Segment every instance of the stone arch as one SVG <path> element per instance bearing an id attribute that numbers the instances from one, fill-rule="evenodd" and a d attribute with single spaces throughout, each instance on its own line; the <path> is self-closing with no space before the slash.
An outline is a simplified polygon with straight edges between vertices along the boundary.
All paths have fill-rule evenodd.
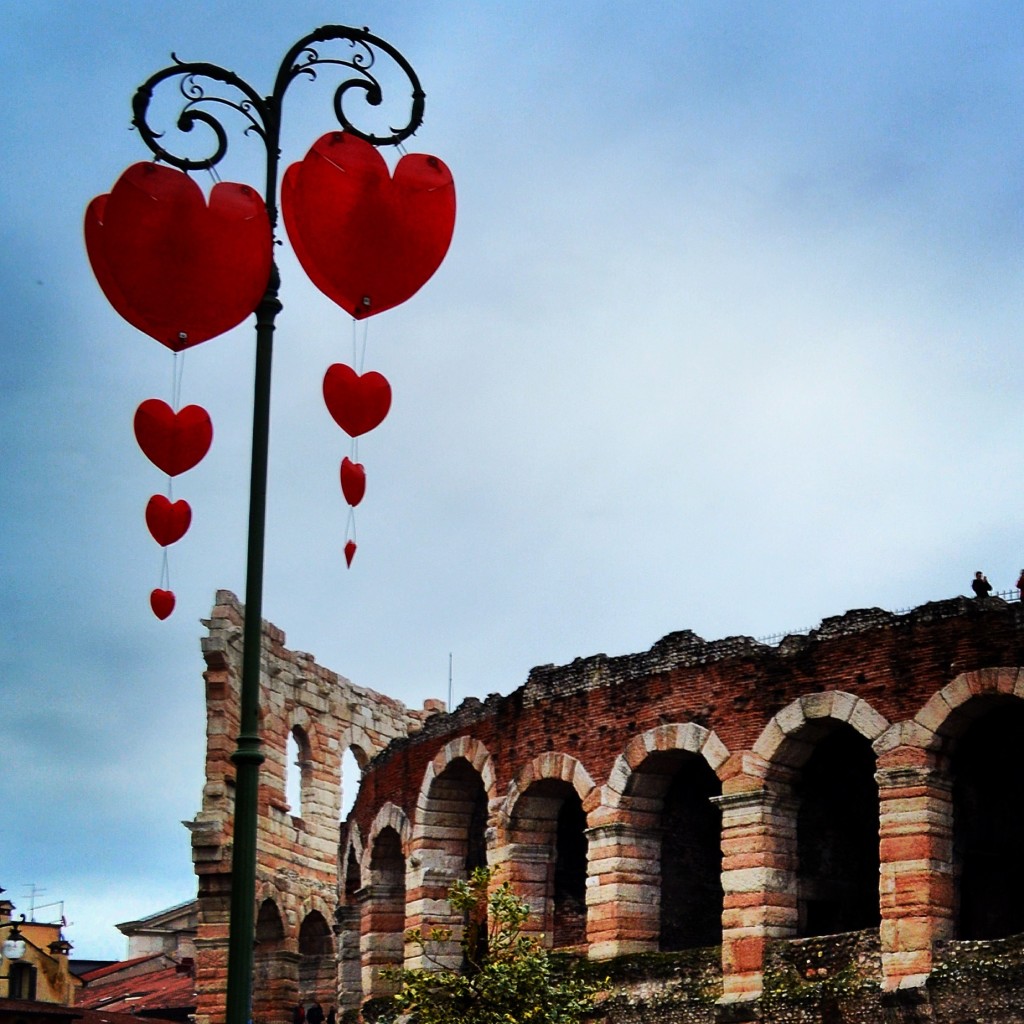
<path id="1" fill-rule="evenodd" d="M 361 876 L 363 886 L 371 885 L 372 880 L 369 874 L 369 854 L 371 854 L 380 833 L 384 828 L 391 828 L 399 837 L 403 857 L 407 855 L 411 834 L 411 825 L 403 809 L 388 800 L 379 809 L 368 831 L 363 851 Z"/>
<path id="2" fill-rule="evenodd" d="M 313 741 L 313 733 L 306 714 L 304 723 L 297 722 L 294 715 L 289 724 L 285 740 L 284 789 L 285 798 L 293 818 L 304 819 L 310 814 L 315 755 Z"/>
<path id="3" fill-rule="evenodd" d="M 487 865 L 487 831 L 489 807 L 495 791 L 495 776 L 492 759 L 485 745 L 473 737 L 460 736 L 445 745 L 426 767 L 417 800 L 411 847 L 410 887 L 423 895 L 418 907 L 410 916 L 410 926 L 423 928 L 424 934 L 437 927 L 451 930 L 451 938 L 443 942 L 429 942 L 420 955 L 415 952 L 411 960 L 417 965 L 438 964 L 458 970 L 462 959 L 460 940 L 464 923 L 462 915 L 453 912 L 447 901 L 448 891 L 454 882 L 468 878 L 472 871 Z"/>
<path id="4" fill-rule="evenodd" d="M 644 763 L 652 753 L 660 751 L 683 751 L 702 757 L 717 776 L 731 754 L 713 731 L 691 722 L 661 725 L 634 737 L 617 758 L 610 773 L 607 788 L 609 805 L 613 807 L 619 806 L 634 771 Z"/>
<path id="5" fill-rule="evenodd" d="M 810 755 L 815 741 L 828 729 L 831 723 L 845 723 L 873 744 L 890 726 L 889 722 L 866 701 L 849 693 L 837 690 L 814 693 L 796 699 L 771 718 L 754 745 L 753 751 L 772 766 L 801 767 Z"/>
<path id="6" fill-rule="evenodd" d="M 1024 884 L 1016 867 L 1024 853 L 1024 770 L 1018 752 L 1024 742 L 1024 671 L 1015 666 L 963 672 L 929 699 L 900 738 L 925 750 L 931 783 L 942 794 L 949 835 L 938 866 L 953 880 L 948 930 L 959 939 L 995 939 L 1024 931 Z"/>
<path id="7" fill-rule="evenodd" d="M 410 831 L 408 819 L 400 808 L 389 802 L 380 809 L 368 833 L 361 872 L 363 887 L 359 894 L 361 905 L 360 948 L 362 977 L 361 986 L 364 997 L 384 996 L 394 991 L 394 984 L 381 976 L 383 970 L 402 966 L 404 953 L 404 936 L 406 925 L 407 859 Z"/>
<path id="8" fill-rule="evenodd" d="M 587 810 L 593 809 L 593 798 L 598 790 L 591 776 L 582 763 L 570 755 L 552 751 L 540 755 L 517 772 L 510 786 L 501 811 L 502 823 L 507 826 L 512 820 L 517 804 L 528 788 L 536 782 L 543 780 L 560 780 L 566 782 L 572 787 Z"/>
<path id="9" fill-rule="evenodd" d="M 768 794 L 782 825 L 774 829 L 772 856 L 781 868 L 774 875 L 774 892 L 765 898 L 783 905 L 784 928 L 790 935 L 813 936 L 877 926 L 880 919 L 880 813 L 875 744 L 890 727 L 888 720 L 863 699 L 839 690 L 803 695 L 778 712 L 765 727 L 752 750 L 766 761 Z"/>
<path id="10" fill-rule="evenodd" d="M 567 753 L 546 752 L 522 768 L 511 783 L 501 816 L 508 845 L 495 856 L 506 863 L 509 880 L 530 905 L 531 915 L 523 929 L 540 933 L 546 945 L 560 948 L 581 946 L 586 940 L 588 856 L 587 815 L 598 807 L 601 793 L 582 764 Z"/>
<path id="11" fill-rule="evenodd" d="M 590 875 L 608 880 L 588 891 L 588 906 L 602 908 L 589 935 L 592 944 L 602 943 L 613 952 L 666 951 L 720 944 L 723 907 L 721 817 L 717 799 L 722 794 L 719 774 L 731 754 L 713 732 L 693 722 L 664 724 L 634 737 L 615 761 L 605 791 L 610 820 L 590 830 Z"/>
<path id="12" fill-rule="evenodd" d="M 341 820 L 345 819 L 353 806 L 362 776 L 370 761 L 379 748 L 361 726 L 352 724 L 343 730 L 339 738 L 338 773 L 337 784 L 339 795 L 339 808 Z"/>

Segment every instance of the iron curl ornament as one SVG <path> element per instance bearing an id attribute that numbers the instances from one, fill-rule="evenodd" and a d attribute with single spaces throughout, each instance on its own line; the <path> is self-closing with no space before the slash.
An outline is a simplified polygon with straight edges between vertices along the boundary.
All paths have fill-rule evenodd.
<path id="1" fill-rule="evenodd" d="M 263 97 L 235 73 L 210 63 L 181 61 L 172 53 L 174 64 L 154 74 L 138 89 L 132 102 L 133 124 L 157 159 L 186 171 L 210 169 L 220 162 L 228 150 L 228 134 L 222 123 L 205 105 L 222 105 L 242 115 L 249 123 L 248 131 L 257 134 L 267 147 L 268 161 L 276 163 L 284 96 L 291 82 L 300 77 L 317 79 L 317 68 L 333 66 L 348 69 L 356 74 L 337 85 L 334 95 L 334 113 L 343 130 L 375 146 L 399 145 L 416 132 L 422 123 L 426 98 L 413 67 L 397 49 L 365 29 L 333 25 L 319 28 L 296 43 L 282 60 L 271 95 Z M 346 113 L 346 97 L 359 92 L 367 105 L 377 107 L 383 102 L 383 89 L 375 71 L 378 51 L 387 55 L 409 80 L 411 109 L 405 126 L 391 127 L 388 136 L 364 131 Z M 179 130 L 189 134 L 198 123 L 206 126 L 215 136 L 217 146 L 211 155 L 200 160 L 177 155 L 161 143 L 165 133 L 156 131 L 146 119 L 157 86 L 176 78 L 185 101 L 176 125 Z M 347 41 L 352 52 L 347 58 L 323 56 L 317 46 L 332 41 Z M 230 98 L 207 92 L 202 79 L 232 87 L 241 97 Z M 274 197 L 268 181 L 268 210 Z"/>
<path id="2" fill-rule="evenodd" d="M 172 53 L 172 64 L 149 77 L 132 98 L 132 123 L 165 175 L 214 169 L 229 151 L 229 125 L 245 124 L 243 135 L 260 138 L 266 152 L 264 201 L 271 253 L 254 275 L 256 346 L 239 736 L 232 760 L 236 769 L 226 1007 L 226 1024 L 247 1024 L 251 1015 L 255 906 L 259 768 L 264 759 L 259 736 L 259 696 L 264 548 L 272 351 L 280 278 L 271 250 L 277 226 L 281 126 L 285 93 L 295 79 L 318 80 L 329 70 L 344 72 L 333 94 L 334 115 L 348 144 L 342 161 L 333 138 L 319 144 L 332 168 L 359 169 L 366 193 L 317 186 L 316 199 L 326 196 L 344 212 L 347 239 L 357 247 L 381 231 L 367 229 L 366 207 L 377 193 L 377 215 L 398 243 L 380 259 L 405 276 L 399 284 L 379 285 L 376 277 L 340 285 L 323 264 L 325 247 L 311 227 L 312 189 L 297 171 L 286 184 L 287 200 L 295 204 L 297 255 L 315 284 L 330 281 L 336 302 L 356 317 L 402 302 L 430 276 L 446 252 L 454 221 L 454 189 L 447 168 L 435 157 L 417 156 L 391 177 L 379 154 L 363 155 L 359 147 L 397 146 L 416 132 L 423 122 L 425 96 L 414 69 L 399 51 L 367 29 L 326 24 L 296 42 L 283 57 L 271 92 L 264 96 L 234 72 L 211 63 L 182 61 Z M 101 286 L 121 315 L 177 352 L 191 341 L 185 329 L 172 333 L 180 313 L 154 309 L 167 299 L 164 275 L 152 272 L 138 288 L 136 262 L 203 262 L 202 232 L 183 229 L 168 204 L 156 220 L 172 224 L 179 236 L 154 238 L 148 251 L 133 249 L 138 237 L 118 247 L 119 227 L 132 219 L 124 215 L 112 228 L 119 201 L 101 195 L 87 212 L 87 240 Z M 203 456 L 209 438 L 192 436 L 181 421 L 196 406 L 178 412 L 155 399 L 142 404 L 151 415 L 136 424 L 136 435 L 148 456 L 172 475 Z M 349 432 L 372 429 L 372 420 L 388 411 L 373 373 L 340 375 L 343 368 L 331 367 L 324 392 L 332 416 Z M 174 126 L 182 135 L 205 129 L 212 143 L 204 155 L 187 156 L 171 145 L 169 133 L 152 124 L 154 99 L 176 81 L 181 103 Z M 396 81 L 395 66 L 409 85 L 407 120 L 381 134 L 363 129 L 354 107 L 381 107 L 385 82 Z M 188 504 L 155 495 L 147 508 L 147 522 L 158 544 L 172 544 L 188 527 L 192 512 Z M 352 507 L 362 499 L 366 478 L 362 465 L 346 458 L 341 467 L 342 492 Z M 154 590 L 154 611 L 162 618 L 173 608 L 173 593 Z M 188 188 L 171 183 L 151 193 L 155 200 L 187 194 Z M 199 271 L 193 294 L 208 286 L 216 271 Z M 212 261 L 222 266 L 242 245 L 232 244 Z M 404 215 L 415 241 L 401 238 Z M 349 564 L 356 546 L 350 539 L 344 548 Z M 375 254 L 370 245 L 361 256 L 381 256 L 381 241 Z M 384 300 L 364 296 L 376 288 Z M 411 257 L 418 277 L 409 280 Z M 135 183 L 145 172 L 130 169 Z M 184 289 L 176 287 L 179 310 Z"/>

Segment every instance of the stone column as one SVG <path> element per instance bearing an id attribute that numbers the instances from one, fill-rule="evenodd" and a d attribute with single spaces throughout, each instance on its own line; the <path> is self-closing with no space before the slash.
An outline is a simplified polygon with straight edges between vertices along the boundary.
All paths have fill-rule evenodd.
<path id="1" fill-rule="evenodd" d="M 552 893 L 554 862 L 554 847 L 544 843 L 508 843 L 502 860 L 503 878 L 510 882 L 514 891 L 529 904 L 530 914 L 523 926 L 523 932 L 541 937 L 544 947 L 551 948 L 553 939 L 554 911 Z"/>
<path id="2" fill-rule="evenodd" d="M 587 939 L 590 959 L 603 959 L 631 953 L 659 950 L 661 886 L 661 831 L 656 829 L 641 829 L 624 822 L 611 822 L 588 829 L 588 871 L 586 900 L 588 909 Z"/>
<path id="3" fill-rule="evenodd" d="M 283 1021 L 289 1021 L 299 996 L 297 981 L 301 956 L 297 952 L 281 949 L 274 950 L 261 954 L 258 949 L 254 958 L 254 972 L 252 1002 L 252 1019 L 255 1024 L 279 1024 Z"/>
<path id="4" fill-rule="evenodd" d="M 360 954 L 362 978 L 362 991 L 364 998 L 388 995 L 396 990 L 395 984 L 381 978 L 382 969 L 401 967 L 403 963 L 405 919 L 405 886 L 378 883 L 359 890 L 357 896 L 361 904 Z"/>
<path id="5" fill-rule="evenodd" d="M 794 936 L 797 930 L 796 851 L 796 807 L 785 786 L 778 789 L 768 788 L 762 779 L 749 779 L 754 788 L 712 798 L 722 811 L 723 889 L 723 1005 L 755 1000 L 761 995 L 766 946 L 769 939 Z"/>
<path id="6" fill-rule="evenodd" d="M 461 947 L 459 942 L 463 922 L 460 915 L 453 913 L 448 897 L 450 886 L 459 876 L 460 867 L 464 872 L 464 854 L 461 860 L 439 847 L 429 848 L 420 847 L 410 854 L 407 879 L 406 910 L 405 929 L 420 929 L 426 941 L 424 947 L 412 946 L 405 950 L 405 966 L 409 968 L 436 968 L 438 964 L 456 970 L 461 966 Z M 452 938 L 445 942 L 432 942 L 428 937 L 433 928 L 452 929 Z"/>
<path id="7" fill-rule="evenodd" d="M 362 1001 L 362 978 L 360 944 L 360 917 L 358 905 L 344 905 L 336 911 L 336 924 L 334 928 L 338 950 L 338 1012 L 348 1009 L 358 1009 Z"/>
<path id="8" fill-rule="evenodd" d="M 880 896 L 883 987 L 886 991 L 923 985 L 932 968 L 933 941 L 953 936 L 954 886 L 951 780 L 936 766 L 933 755 L 918 747 L 895 747 L 879 757 L 877 777 L 880 800 Z"/>

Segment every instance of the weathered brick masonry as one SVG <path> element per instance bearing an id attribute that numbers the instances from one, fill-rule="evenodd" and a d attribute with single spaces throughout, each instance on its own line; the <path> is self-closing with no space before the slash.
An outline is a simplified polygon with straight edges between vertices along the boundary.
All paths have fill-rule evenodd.
<path id="1" fill-rule="evenodd" d="M 715 1019 L 964 1021 L 964 991 L 949 979 L 967 976 L 984 1020 L 1024 1021 L 1020 957 L 1012 936 L 1024 932 L 1024 873 L 1016 870 L 1024 842 L 1024 618 L 1018 604 L 954 598 L 897 615 L 874 609 L 850 612 L 773 648 L 743 637 L 707 642 L 688 632 L 672 633 L 645 653 L 611 658 L 602 655 L 532 670 L 525 685 L 508 696 L 466 701 L 453 715 L 418 712 L 351 684 L 283 647 L 283 634 L 269 626 L 264 701 L 268 759 L 261 802 L 259 965 L 254 1020 L 281 1021 L 290 999 L 315 995 L 348 1008 L 388 991 L 381 968 L 421 962 L 402 940 L 406 927 L 458 924 L 443 898 L 450 883 L 483 862 L 498 866 L 534 907 L 532 924 L 547 944 L 620 966 L 630 982 L 608 1005 L 610 1020 L 710 1021 Z M 235 733 L 240 608 L 222 592 L 205 646 L 211 720 L 207 787 L 193 837 L 204 919 L 200 932 L 200 1015 L 213 1024 L 222 983 L 230 817 L 230 751 Z M 311 813 L 295 820 L 283 802 L 284 748 L 295 729 L 306 744 Z M 364 771 L 358 801 L 337 842 L 341 751 L 354 744 Z M 455 943 L 428 951 L 434 959 L 458 963 Z M 636 981 L 644 963 L 664 982 Z"/>

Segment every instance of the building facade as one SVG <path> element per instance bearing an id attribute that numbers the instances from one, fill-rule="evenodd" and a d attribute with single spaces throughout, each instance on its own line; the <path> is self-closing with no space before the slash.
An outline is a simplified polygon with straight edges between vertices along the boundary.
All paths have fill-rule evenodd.
<path id="1" fill-rule="evenodd" d="M 879 1020 L 900 1008 L 894 1020 L 970 1020 L 939 1004 L 965 997 L 958 970 L 974 978 L 991 1020 L 1019 1021 L 1024 992 L 1014 937 L 1024 933 L 1024 759 L 1024 624 L 1020 605 L 958 598 L 897 615 L 871 608 L 828 619 L 816 630 L 770 647 L 743 636 L 708 642 L 688 632 L 670 634 L 644 653 L 540 667 L 513 694 L 466 701 L 451 715 L 434 704 L 415 712 L 326 672 L 307 655 L 286 650 L 282 633 L 267 625 L 262 728 L 268 754 L 261 795 L 255 1022 L 277 1022 L 298 998 L 351 1008 L 390 991 L 385 968 L 425 963 L 423 951 L 403 942 L 408 927 L 459 926 L 444 898 L 450 884 L 483 863 L 495 866 L 532 904 L 530 925 L 547 945 L 603 962 L 701 963 L 698 991 L 687 992 L 682 968 L 660 990 L 678 991 L 677 1005 L 663 1020 Z M 241 608 L 221 592 L 204 645 L 210 738 L 203 810 L 192 825 L 200 907 L 197 952 L 200 1024 L 217 1024 L 223 1001 L 233 748 L 237 719 Z M 298 739 L 304 791 L 301 818 L 283 801 L 284 752 L 289 735 Z M 358 799 L 345 824 L 338 821 L 341 753 L 351 747 L 363 774 Z M 609 1020 L 645 1019 L 626 995 L 608 1003 Z M 426 950 L 428 960 L 458 964 L 455 940 Z M 804 1017 L 771 1016 L 787 992 L 799 999 Z"/>

